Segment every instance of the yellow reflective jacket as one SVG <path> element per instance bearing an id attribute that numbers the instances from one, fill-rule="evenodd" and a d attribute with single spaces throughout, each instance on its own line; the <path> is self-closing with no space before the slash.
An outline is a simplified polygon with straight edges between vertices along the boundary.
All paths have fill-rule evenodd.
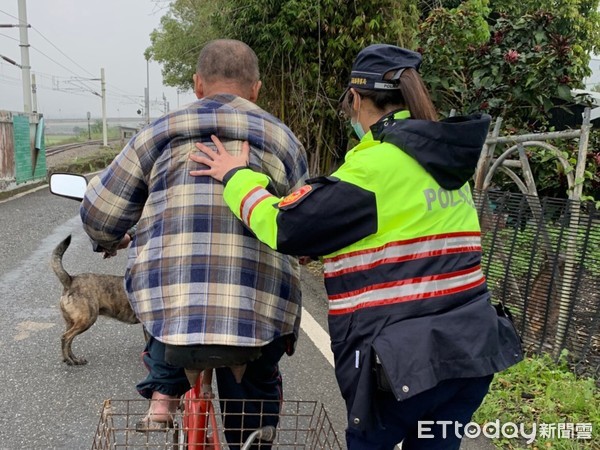
<path id="1" fill-rule="evenodd" d="M 399 111 L 380 120 L 346 156 L 344 164 L 331 176 L 314 179 L 288 197 L 279 198 L 269 193 L 269 180 L 265 175 L 246 169 L 234 170 L 226 177 L 225 200 L 239 218 L 267 245 L 284 253 L 323 257 L 325 285 L 329 301 L 329 326 L 336 366 L 336 375 L 348 408 L 351 426 L 363 428 L 369 425 L 375 362 L 380 363 L 396 399 L 403 400 L 431 388 L 446 379 L 489 375 L 511 366 L 522 358 L 519 340 L 509 319 L 499 316 L 492 305 L 480 264 L 481 258 L 480 227 L 468 180 L 473 174 L 489 125 L 489 116 L 470 116 L 435 122 L 408 119 L 408 111 Z"/>

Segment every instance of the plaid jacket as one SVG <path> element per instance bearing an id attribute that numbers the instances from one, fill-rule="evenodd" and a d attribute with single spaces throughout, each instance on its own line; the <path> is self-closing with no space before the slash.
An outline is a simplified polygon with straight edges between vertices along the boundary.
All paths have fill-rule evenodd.
<path id="1" fill-rule="evenodd" d="M 301 300 L 298 259 L 277 253 L 258 241 L 233 215 L 222 199 L 223 186 L 209 177 L 191 177 L 189 171 L 199 166 L 187 157 L 195 148 L 194 143 L 199 141 L 212 145 L 209 135 L 216 134 L 231 152 L 241 151 L 241 141 L 248 140 L 251 146 L 250 165 L 268 174 L 278 195 L 286 195 L 302 185 L 307 176 L 307 163 L 304 149 L 290 130 L 277 119 L 254 104 L 237 96 L 223 94 L 202 99 L 162 117 L 136 134 L 105 171 L 90 183 L 80 209 L 85 231 L 98 246 L 113 250 L 129 228 L 137 222 L 137 232 L 130 249 L 125 284 L 134 311 L 151 335 L 165 343 L 175 345 L 210 344 L 245 346 L 261 346 L 282 335 L 297 333 L 300 318 Z"/>

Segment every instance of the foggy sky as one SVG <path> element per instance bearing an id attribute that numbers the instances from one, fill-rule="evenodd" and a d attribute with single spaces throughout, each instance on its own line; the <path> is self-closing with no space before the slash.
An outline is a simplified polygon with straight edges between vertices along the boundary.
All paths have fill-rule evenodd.
<path id="1" fill-rule="evenodd" d="M 101 117 L 101 98 L 92 94 L 90 90 L 101 93 L 99 75 L 104 67 L 107 86 L 107 116 L 112 117 L 135 117 L 137 109 L 143 108 L 147 74 L 147 66 L 143 52 L 150 44 L 149 33 L 160 25 L 160 17 L 166 13 L 168 1 L 142 0 L 27 0 L 27 22 L 32 26 L 28 30 L 31 72 L 36 75 L 38 111 L 48 118 L 85 118 L 89 110 L 92 117 Z M 163 86 L 159 63 L 150 61 L 148 67 L 150 82 L 151 117 L 159 117 L 164 109 L 163 92 L 171 109 L 181 106 L 196 99 L 191 91 L 180 93 L 174 88 Z M 20 69 L 0 59 L 0 110 L 23 111 L 22 74 Z M 19 28 L 0 28 L 0 54 L 8 57 L 20 64 Z M 18 24 L 18 0 L 0 0 L 0 24 Z"/>

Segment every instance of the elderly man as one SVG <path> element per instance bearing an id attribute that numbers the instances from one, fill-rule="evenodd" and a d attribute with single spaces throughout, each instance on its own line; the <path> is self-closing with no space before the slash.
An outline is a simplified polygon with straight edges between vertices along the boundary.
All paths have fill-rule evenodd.
<path id="1" fill-rule="evenodd" d="M 191 386 L 182 368 L 186 355 L 178 350 L 189 348 L 196 360 L 220 359 L 239 369 L 235 373 L 228 367 L 216 369 L 220 398 L 246 398 L 279 399 L 282 385 L 277 363 L 284 353 L 292 355 L 298 330 L 301 306 L 297 259 L 279 254 L 258 241 L 234 216 L 222 200 L 222 185 L 208 177 L 194 178 L 188 174 L 196 165 L 187 158 L 197 141 L 210 142 L 210 135 L 215 134 L 225 141 L 230 151 L 239 152 L 242 141 L 248 141 L 253 149 L 248 165 L 269 175 L 275 195 L 286 195 L 301 186 L 307 176 L 307 163 L 303 147 L 287 127 L 255 104 L 261 85 L 256 54 L 245 43 L 232 40 L 216 40 L 205 45 L 199 56 L 193 87 L 198 101 L 161 117 L 140 131 L 98 178 L 90 183 L 80 210 L 85 230 L 100 251 L 113 253 L 130 228 L 137 223 L 137 230 L 130 249 L 125 283 L 132 307 L 150 336 L 143 357 L 150 374 L 137 387 L 141 395 L 154 400 L 140 429 L 157 428 L 169 423 L 179 398 Z M 182 362 L 179 366 L 165 362 L 165 350 L 176 349 L 174 360 Z"/>

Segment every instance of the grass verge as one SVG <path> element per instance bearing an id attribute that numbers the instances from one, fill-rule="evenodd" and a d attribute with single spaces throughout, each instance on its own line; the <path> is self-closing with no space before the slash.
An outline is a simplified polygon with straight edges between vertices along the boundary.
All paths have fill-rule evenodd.
<path id="1" fill-rule="evenodd" d="M 56 165 L 48 169 L 48 177 L 51 173 L 62 172 L 85 174 L 101 170 L 108 166 L 113 159 L 117 156 L 120 150 L 114 149 L 110 147 L 106 147 L 92 155 L 80 157 L 76 157 L 68 162 Z"/>
<path id="2" fill-rule="evenodd" d="M 106 168 L 119 152 L 120 150 L 114 149 L 110 147 L 106 147 L 92 155 L 81 157 L 77 157 L 67 162 L 55 165 L 47 169 L 47 178 L 53 173 L 68 173 L 85 174 L 95 172 Z M 29 183 L 7 191 L 0 191 L 0 201 L 5 200 L 21 193 L 26 192 L 46 184 L 47 180 L 31 183 Z"/>
<path id="3" fill-rule="evenodd" d="M 549 355 L 530 355 L 522 362 L 495 376 L 489 393 L 472 420 L 482 426 L 498 421 L 501 426 L 510 423 L 523 426 L 527 436 L 532 436 L 534 425 L 536 433 L 535 439 L 528 444 L 520 431 L 513 433 L 514 429 L 510 426 L 506 425 L 506 433 L 500 432 L 493 442 L 498 448 L 514 450 L 529 449 L 552 449 L 559 450 L 600 449 L 600 392 L 593 378 L 579 378 L 568 367 L 566 350 L 557 364 Z M 493 434 L 494 429 L 490 428 L 489 434 Z"/>

